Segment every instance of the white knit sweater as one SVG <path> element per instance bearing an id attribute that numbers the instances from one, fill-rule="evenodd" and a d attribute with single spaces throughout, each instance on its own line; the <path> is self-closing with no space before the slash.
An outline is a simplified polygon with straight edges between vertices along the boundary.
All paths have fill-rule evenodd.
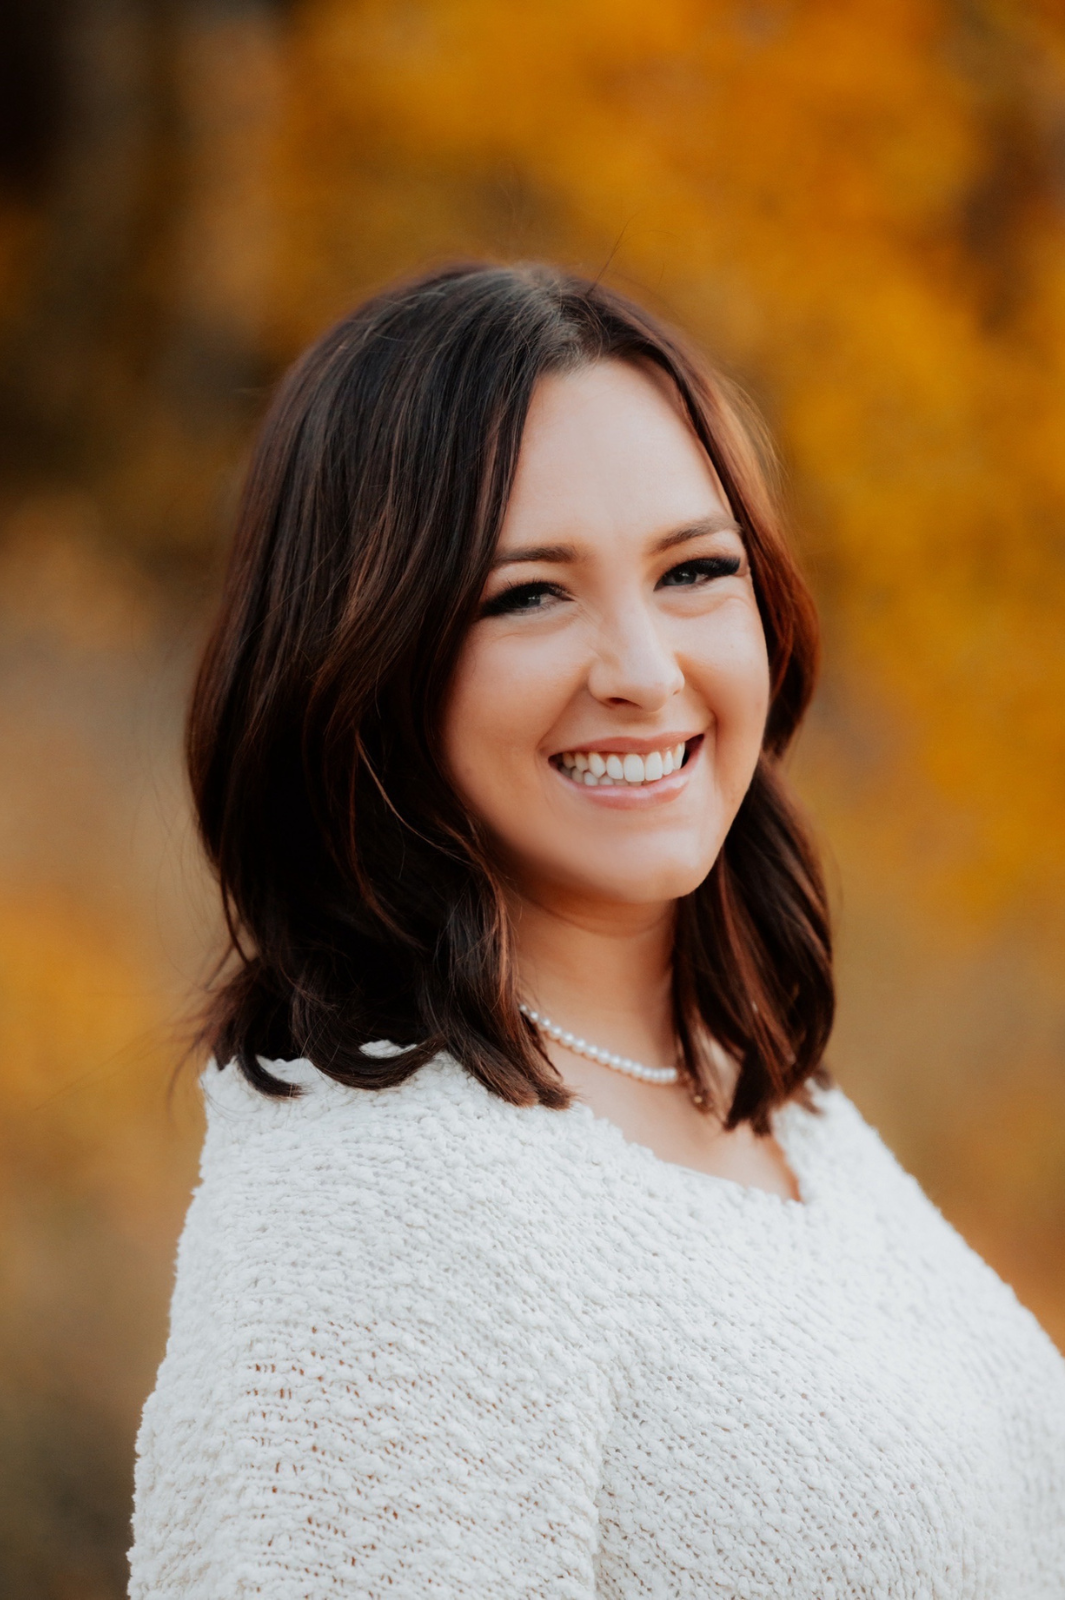
<path id="1" fill-rule="evenodd" d="M 270 1065 L 306 1089 L 299 1101 L 271 1102 L 246 1087 L 233 1068 L 208 1074 L 209 1124 L 201 1178 L 180 1247 L 170 1343 L 140 1431 L 131 1594 L 135 1600 L 430 1600 L 667 1600 L 835 1600 L 1048 1600 L 1065 1596 L 1065 1363 L 1012 1294 L 948 1226 L 839 1091 L 820 1095 L 820 1116 L 789 1106 L 775 1126 L 804 1198 L 800 1204 L 664 1163 L 587 1110 L 517 1109 L 490 1095 L 455 1063 L 441 1057 L 399 1088 L 347 1092 L 303 1062 Z"/>

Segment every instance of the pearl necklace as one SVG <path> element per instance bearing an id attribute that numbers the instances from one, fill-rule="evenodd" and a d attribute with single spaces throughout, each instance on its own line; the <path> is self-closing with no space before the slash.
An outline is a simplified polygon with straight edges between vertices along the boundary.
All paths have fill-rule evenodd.
<path id="1" fill-rule="evenodd" d="M 680 1078 L 676 1067 L 653 1067 L 595 1046 L 556 1025 L 549 1019 L 523 1003 L 519 1003 L 519 1010 L 541 1033 L 570 1051 L 642 1081 L 663 1086 L 675 1085 Z"/>

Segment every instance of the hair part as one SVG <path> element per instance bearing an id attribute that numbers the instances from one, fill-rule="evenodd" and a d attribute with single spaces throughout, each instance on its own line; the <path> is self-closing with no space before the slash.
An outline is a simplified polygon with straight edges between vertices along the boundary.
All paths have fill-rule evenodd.
<path id="1" fill-rule="evenodd" d="M 605 286 L 546 267 L 455 266 L 391 288 L 356 309 L 318 340 L 285 376 L 262 425 L 246 481 L 224 593 L 193 692 L 187 732 L 188 764 L 203 843 L 220 883 L 234 961 L 209 998 L 201 1036 L 221 1066 L 231 1061 L 266 1095 L 293 1093 L 264 1063 L 304 1056 L 335 1081 L 368 1089 L 398 1083 L 445 1049 L 493 1092 L 514 1103 L 566 1107 L 570 1098 L 518 1004 L 504 890 L 478 820 L 467 813 L 447 779 L 439 741 L 443 699 L 482 592 L 506 509 L 531 396 L 541 377 L 609 358 L 649 366 L 668 378 L 717 474 L 746 542 L 771 665 L 771 698 L 759 767 L 709 877 L 679 904 L 675 960 L 676 1018 L 688 1069 L 713 1098 L 713 1069 L 700 1041 L 707 1030 L 740 1067 L 727 1122 L 766 1131 L 769 1112 L 819 1074 L 834 1007 L 827 903 L 816 854 L 787 795 L 779 764 L 812 694 L 818 646 L 814 606 L 787 544 L 751 431 L 726 385 L 673 331 Z M 396 1056 L 366 1055 L 363 1045 L 386 1038 L 402 1048 Z"/>

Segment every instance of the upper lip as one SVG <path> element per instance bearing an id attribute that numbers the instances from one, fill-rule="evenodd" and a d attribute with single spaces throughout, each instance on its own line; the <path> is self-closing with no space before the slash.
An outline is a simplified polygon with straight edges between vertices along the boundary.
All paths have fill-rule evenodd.
<path id="1" fill-rule="evenodd" d="M 586 739 L 562 746 L 554 754 L 597 752 L 606 755 L 611 753 L 621 755 L 631 753 L 643 755 L 672 748 L 681 743 L 686 744 L 706 731 L 701 729 L 696 733 L 673 732 L 668 730 L 662 733 L 641 738 L 632 736 L 608 736 L 600 740 Z"/>

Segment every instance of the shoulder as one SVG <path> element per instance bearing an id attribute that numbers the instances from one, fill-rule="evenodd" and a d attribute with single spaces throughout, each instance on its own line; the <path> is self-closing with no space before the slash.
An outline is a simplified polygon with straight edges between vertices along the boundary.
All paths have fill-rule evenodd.
<path id="1" fill-rule="evenodd" d="M 518 1108 L 492 1094 L 452 1058 L 442 1053 L 401 1083 L 381 1090 L 349 1088 L 331 1080 L 305 1060 L 264 1062 L 271 1074 L 296 1087 L 297 1095 L 284 1099 L 268 1097 L 251 1087 L 232 1063 L 223 1069 L 211 1066 L 202 1080 L 208 1121 L 200 1174 L 204 1184 L 260 1184 L 268 1172 L 289 1201 L 314 1196 L 330 1198 L 340 1190 L 357 1191 L 370 1183 L 378 1195 L 398 1187 L 441 1186 L 476 1197 L 493 1174 L 506 1170 L 515 1179 L 514 1161 L 520 1156 L 519 1172 L 532 1173 L 560 1143 L 552 1134 L 552 1115 L 539 1108 Z M 368 1048 L 383 1053 L 395 1049 L 383 1043 Z"/>
<path id="2" fill-rule="evenodd" d="M 806 1168 L 814 1181 L 831 1185 L 834 1189 L 888 1190 L 897 1192 L 899 1186 L 919 1192 L 916 1182 L 903 1169 L 883 1139 L 841 1087 L 810 1087 L 810 1107 L 792 1101 L 778 1113 L 777 1126 L 796 1162 Z"/>
<path id="3" fill-rule="evenodd" d="M 833 1219 L 833 1238 L 840 1247 L 849 1241 L 858 1255 L 871 1254 L 885 1265 L 896 1256 L 912 1262 L 923 1256 L 956 1266 L 969 1251 L 915 1178 L 904 1168 L 881 1135 L 839 1087 L 813 1089 L 810 1110 L 791 1103 L 779 1117 L 778 1128 L 805 1195 L 816 1210 Z"/>
<path id="4" fill-rule="evenodd" d="M 588 1201 L 578 1121 L 541 1107 L 515 1107 L 492 1094 L 449 1056 L 440 1055 L 400 1084 L 382 1090 L 349 1089 L 328 1079 L 307 1061 L 268 1062 L 269 1071 L 301 1090 L 295 1099 L 269 1099 L 248 1085 L 233 1066 L 209 1069 L 204 1081 L 208 1124 L 198 1189 L 182 1242 L 183 1255 L 241 1254 L 270 1260 L 275 1281 L 286 1258 L 295 1271 L 314 1260 L 320 1273 L 326 1254 L 341 1258 L 365 1277 L 392 1275 L 396 1259 L 421 1260 L 436 1279 L 474 1270 L 489 1257 L 536 1256 L 549 1235 L 568 1257 L 583 1252 L 581 1218 Z"/>
<path id="5" fill-rule="evenodd" d="M 790 1106 L 786 1115 L 788 1148 L 806 1172 L 809 1189 L 828 1205 L 835 1220 L 833 1238 L 844 1248 L 850 1243 L 856 1256 L 878 1261 L 882 1272 L 899 1286 L 906 1280 L 912 1293 L 936 1302 L 944 1295 L 969 1308 L 969 1316 L 983 1327 L 985 1346 L 1008 1344 L 1027 1351 L 1026 1359 L 1053 1376 L 1055 1391 L 1063 1396 L 1061 1357 L 1031 1314 L 1020 1305 L 1013 1291 L 964 1239 L 848 1097 L 838 1088 L 814 1091 L 814 1113 Z"/>
<path id="6" fill-rule="evenodd" d="M 159 1384 L 173 1388 L 180 1370 L 257 1371 L 264 1360 L 289 1368 L 291 1352 L 341 1352 L 348 1363 L 397 1346 L 418 1345 L 429 1367 L 449 1348 L 485 1360 L 526 1306 L 548 1307 L 558 1336 L 578 1345 L 587 1337 L 588 1284 L 616 1276 L 609 1260 L 588 1263 L 596 1248 L 579 1189 L 566 1175 L 580 1160 L 558 1112 L 512 1106 L 489 1093 L 452 1059 L 441 1055 L 401 1084 L 380 1090 L 347 1089 L 327 1079 L 307 1061 L 266 1063 L 273 1074 L 301 1088 L 300 1096 L 282 1101 L 262 1096 L 231 1067 L 209 1069 L 205 1079 L 208 1119 L 201 1174 L 179 1247 L 168 1353 Z"/>
<path id="7" fill-rule="evenodd" d="M 230 1067 L 205 1075 L 208 1122 L 201 1176 L 180 1247 L 167 1353 L 144 1413 L 139 1443 L 132 1594 L 148 1596 L 229 1594 L 238 1573 L 261 1574 L 258 1592 L 282 1595 L 330 1592 L 358 1550 L 374 1594 L 399 1577 L 398 1594 L 424 1593 L 438 1579 L 441 1543 L 450 1549 L 461 1483 L 476 1497 L 486 1563 L 507 1539 L 528 1538 L 519 1561 L 537 1573 L 536 1592 L 549 1592 L 551 1551 L 524 1513 L 530 1503 L 556 1506 L 559 1480 L 578 1479 L 566 1503 L 589 1509 L 574 1519 L 574 1560 L 587 1565 L 585 1524 L 591 1516 L 594 1466 L 611 1412 L 619 1339 L 587 1284 L 613 1269 L 580 1270 L 590 1248 L 564 1164 L 581 1161 L 560 1114 L 498 1101 L 453 1061 L 441 1056 L 394 1088 L 366 1091 L 338 1087 L 305 1061 L 268 1063 L 271 1071 L 302 1090 L 294 1100 L 272 1100 L 256 1092 Z"/>

